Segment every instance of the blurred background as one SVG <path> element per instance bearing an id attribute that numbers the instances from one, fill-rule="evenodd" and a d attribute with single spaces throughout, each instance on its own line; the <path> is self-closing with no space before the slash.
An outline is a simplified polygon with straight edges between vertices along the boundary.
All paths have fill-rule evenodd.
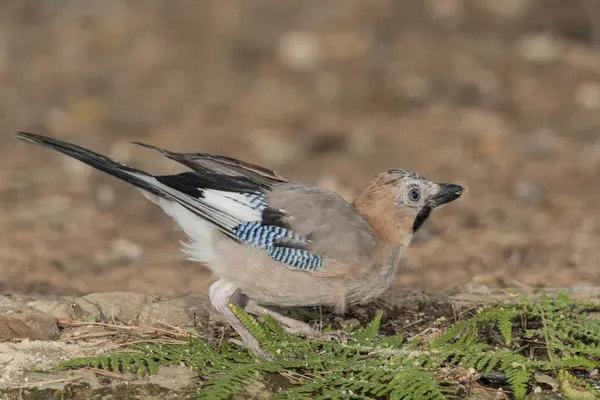
<path id="1" fill-rule="evenodd" d="M 449 288 L 470 284 L 505 287 L 600 285 L 600 1 L 596 0 L 277 0 L 89 0 L 33 0 L 3 2 L 0 24 L 0 290 L 25 293 L 70 294 L 122 290 L 156 294 L 205 291 L 213 279 L 203 266 L 186 261 L 178 247 L 184 236 L 165 215 L 130 186 L 61 155 L 12 139 L 15 130 L 28 130 L 72 141 L 154 173 L 182 172 L 178 165 L 128 142 L 141 141 L 173 150 L 221 153 L 271 167 L 287 177 L 323 186 L 352 199 L 376 173 L 392 168 L 413 169 L 434 180 L 468 186 L 467 195 L 434 215 L 417 237 L 404 260 L 397 283 L 416 288 Z"/>

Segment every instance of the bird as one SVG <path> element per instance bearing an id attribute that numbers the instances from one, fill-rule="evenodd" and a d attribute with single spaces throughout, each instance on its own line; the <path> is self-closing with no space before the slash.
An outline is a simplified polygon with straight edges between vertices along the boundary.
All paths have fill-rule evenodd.
<path id="1" fill-rule="evenodd" d="M 156 152 L 188 168 L 187 172 L 165 175 L 154 175 L 72 143 L 35 133 L 17 132 L 15 138 L 55 150 L 135 186 L 149 199 L 175 220 L 189 239 L 181 246 L 188 259 L 204 263 L 217 279 L 209 288 L 208 295 L 210 302 L 242 339 L 240 343 L 258 357 L 273 358 L 235 315 L 229 304 L 241 305 L 248 312 L 255 315 L 268 315 L 278 321 L 288 332 L 305 337 L 329 340 L 340 339 L 337 333 L 325 333 L 305 323 L 273 311 L 272 307 L 330 306 L 338 313 L 343 313 L 350 305 L 367 303 L 380 297 L 390 286 L 398 270 L 402 256 L 415 235 L 436 209 L 459 198 L 466 189 L 460 185 L 434 182 L 413 171 L 401 169 L 391 169 L 375 176 L 351 203 L 333 191 L 288 179 L 267 168 L 230 157 L 208 153 L 191 153 L 175 152 L 139 142 L 132 143 Z"/>

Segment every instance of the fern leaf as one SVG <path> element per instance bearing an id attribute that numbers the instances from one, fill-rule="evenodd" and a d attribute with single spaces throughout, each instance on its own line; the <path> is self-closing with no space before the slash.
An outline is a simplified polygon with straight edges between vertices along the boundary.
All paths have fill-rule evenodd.
<path id="1" fill-rule="evenodd" d="M 383 313 L 382 311 L 378 311 L 376 315 L 370 323 L 364 328 L 358 329 L 353 335 L 357 342 L 361 344 L 365 344 L 372 343 L 376 337 L 379 331 L 381 320 Z"/>
<path id="2" fill-rule="evenodd" d="M 266 329 L 244 310 L 240 308 L 233 304 L 229 304 L 229 306 L 232 311 L 248 331 L 262 344 L 267 341 L 267 334 Z"/>
<path id="3" fill-rule="evenodd" d="M 278 337 L 282 337 L 287 335 L 287 333 L 280 323 L 274 319 L 274 318 L 267 314 L 266 313 L 263 317 L 265 321 L 266 326 L 278 336 Z"/>
<path id="4" fill-rule="evenodd" d="M 511 363 L 513 364 L 504 366 L 505 373 L 507 377 L 507 380 L 513 393 L 513 395 L 516 400 L 520 400 L 524 398 L 526 394 L 527 390 L 527 384 L 530 378 L 530 374 L 523 366 L 516 363 Z"/>
<path id="5" fill-rule="evenodd" d="M 403 334 L 399 332 L 392 336 L 386 337 L 380 340 L 379 341 L 378 343 L 383 346 L 388 347 L 400 347 L 404 342 L 404 338 Z"/>
<path id="6" fill-rule="evenodd" d="M 588 383 L 584 382 L 565 371 L 561 371 L 558 375 L 558 379 L 561 392 L 566 395 L 569 399 L 576 400 L 580 400 L 597 399 L 600 394 L 600 392 L 591 387 Z"/>
<path id="7" fill-rule="evenodd" d="M 459 321 L 445 330 L 443 334 L 438 338 L 431 343 L 431 347 L 435 348 L 439 347 L 456 339 L 462 336 L 468 329 L 470 325 L 468 321 Z"/>
<path id="8" fill-rule="evenodd" d="M 498 327 L 504 339 L 507 346 L 510 346 L 512 341 L 512 320 L 514 316 L 514 313 L 506 310 L 506 312 L 502 312 L 498 314 L 497 319 L 498 323 Z"/>

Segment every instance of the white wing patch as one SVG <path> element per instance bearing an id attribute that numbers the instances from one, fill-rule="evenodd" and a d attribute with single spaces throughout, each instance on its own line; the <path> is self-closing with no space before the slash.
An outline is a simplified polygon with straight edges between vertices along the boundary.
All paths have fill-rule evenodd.
<path id="1" fill-rule="evenodd" d="M 216 208 L 226 213 L 241 222 L 254 221 L 261 221 L 262 217 L 262 211 L 264 208 L 264 196 L 260 194 L 240 193 L 231 192 L 207 189 L 199 189 L 203 194 L 203 202 Z"/>

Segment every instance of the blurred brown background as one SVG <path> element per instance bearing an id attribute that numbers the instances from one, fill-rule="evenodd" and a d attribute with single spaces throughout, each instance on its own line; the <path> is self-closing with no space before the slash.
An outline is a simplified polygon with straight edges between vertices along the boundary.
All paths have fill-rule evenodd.
<path id="1" fill-rule="evenodd" d="M 178 165 L 127 142 L 142 141 L 173 150 L 215 152 L 263 164 L 291 178 L 322 185 L 351 198 L 378 172 L 391 168 L 413 169 L 432 179 L 462 184 L 470 188 L 467 196 L 433 215 L 408 252 L 397 282 L 419 288 L 446 288 L 471 282 L 497 287 L 600 285 L 600 0 L 353 0 L 325 1 L 239 0 L 138 0 L 32 0 L 3 2 L 0 17 L 0 290 L 7 291 L 66 294 L 121 290 L 154 293 L 205 291 L 212 279 L 202 266 L 186 261 L 177 248 L 184 234 L 173 229 L 173 222 L 131 187 L 66 157 L 12 139 L 14 130 L 28 130 L 72 141 L 153 172 L 180 172 Z"/>

